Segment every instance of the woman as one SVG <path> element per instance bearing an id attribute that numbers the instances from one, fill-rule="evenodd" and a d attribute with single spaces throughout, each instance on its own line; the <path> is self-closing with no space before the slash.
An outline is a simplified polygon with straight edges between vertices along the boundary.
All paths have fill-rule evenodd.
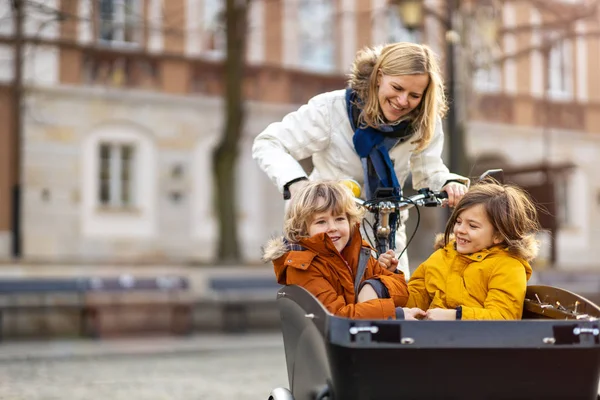
<path id="1" fill-rule="evenodd" d="M 428 187 L 433 190 L 445 190 L 448 194 L 448 206 L 455 206 L 466 191 L 469 179 L 450 173 L 441 158 L 443 139 L 441 119 L 447 108 L 439 66 L 432 50 L 424 45 L 402 42 L 379 47 L 364 49 L 358 52 L 349 76 L 348 89 L 319 94 L 297 110 L 289 114 L 280 122 L 273 123 L 255 138 L 252 156 L 288 199 L 308 177 L 298 161 L 311 156 L 314 167 L 309 179 L 353 179 L 363 186 L 364 198 L 373 199 L 379 187 L 392 187 L 396 195 L 401 194 L 401 189 L 410 172 L 414 189 Z M 407 244 L 403 222 L 396 233 L 396 249 L 401 252 Z M 404 251 L 398 265 L 408 278 L 408 259 Z M 409 215 L 405 212 L 401 217 L 402 223 Z"/>

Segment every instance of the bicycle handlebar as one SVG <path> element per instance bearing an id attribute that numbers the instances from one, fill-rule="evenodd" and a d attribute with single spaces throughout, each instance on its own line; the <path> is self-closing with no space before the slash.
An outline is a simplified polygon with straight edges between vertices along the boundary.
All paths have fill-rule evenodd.
<path id="1" fill-rule="evenodd" d="M 381 198 L 365 201 L 355 197 L 355 202 L 377 216 L 375 224 L 372 228 L 377 243 L 376 247 L 378 252 L 382 254 L 395 243 L 394 238 L 389 236 L 394 232 L 390 224 L 390 216 L 393 214 L 399 214 L 402 210 L 407 210 L 415 206 L 434 207 L 443 205 L 443 200 L 448 198 L 447 192 L 435 192 L 425 188 L 418 191 L 418 194 L 411 196 L 398 198 Z M 407 243 L 406 246 L 411 242 L 414 233 Z"/>
<path id="2" fill-rule="evenodd" d="M 401 211 L 409 209 L 415 206 L 433 207 L 442 205 L 444 199 L 448 198 L 447 192 L 436 192 L 432 191 L 427 188 L 419 190 L 418 194 L 406 197 L 401 197 L 399 201 L 392 198 L 388 198 L 369 200 L 364 200 L 357 198 L 354 199 L 358 204 L 364 207 L 371 212 L 377 212 L 382 209 L 387 209 L 391 212 Z"/>

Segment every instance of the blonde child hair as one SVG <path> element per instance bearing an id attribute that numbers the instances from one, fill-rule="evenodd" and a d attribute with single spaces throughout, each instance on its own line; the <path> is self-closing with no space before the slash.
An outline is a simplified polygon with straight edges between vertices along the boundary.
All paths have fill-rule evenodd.
<path id="1" fill-rule="evenodd" d="M 293 196 L 286 211 L 284 226 L 284 235 L 287 240 L 292 242 L 296 242 L 301 238 L 308 236 L 308 227 L 312 221 L 313 216 L 319 213 L 331 210 L 334 215 L 346 214 L 349 222 L 352 234 L 355 225 L 361 222 L 364 215 L 364 210 L 358 206 L 350 189 L 339 181 L 309 181 Z M 320 197 L 325 201 L 319 202 Z"/>
<path id="2" fill-rule="evenodd" d="M 495 233 L 501 237 L 509 253 L 527 261 L 534 259 L 537 255 L 539 248 L 539 242 L 534 236 L 540 229 L 535 205 L 525 191 L 516 186 L 498 183 L 490 180 L 472 186 L 459 202 L 447 223 L 444 235 L 443 244 L 447 245 L 452 239 L 453 228 L 460 213 L 469 208 L 479 204 L 483 205 L 489 220 L 494 228 Z"/>
<path id="3" fill-rule="evenodd" d="M 420 151 L 427 147 L 433 138 L 437 119 L 444 116 L 448 108 L 444 92 L 444 84 L 438 61 L 435 54 L 431 48 L 425 45 L 407 42 L 399 42 L 383 46 L 363 48 L 358 52 L 348 77 L 348 86 L 355 90 L 362 104 L 357 106 L 362 110 L 359 117 L 359 125 L 363 127 L 368 126 L 375 128 L 386 123 L 385 118 L 378 99 L 378 85 L 377 78 L 379 70 L 386 75 L 392 76 L 425 74 L 429 75 L 429 83 L 418 107 L 409 114 L 416 134 L 413 143 L 417 144 L 416 150 Z"/>

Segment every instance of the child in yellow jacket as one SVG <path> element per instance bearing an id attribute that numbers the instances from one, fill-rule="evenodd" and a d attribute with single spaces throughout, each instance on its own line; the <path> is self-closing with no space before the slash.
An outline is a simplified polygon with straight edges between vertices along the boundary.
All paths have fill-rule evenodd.
<path id="1" fill-rule="evenodd" d="M 532 272 L 529 262 L 537 255 L 538 245 L 535 235 L 539 230 L 536 208 L 525 192 L 514 186 L 485 182 L 470 188 L 454 210 L 446 226 L 445 233 L 439 237 L 436 246 L 440 248 L 416 269 L 409 282 L 409 299 L 406 307 L 415 307 L 426 311 L 425 318 L 429 320 L 508 320 L 521 318 L 527 283 Z"/>

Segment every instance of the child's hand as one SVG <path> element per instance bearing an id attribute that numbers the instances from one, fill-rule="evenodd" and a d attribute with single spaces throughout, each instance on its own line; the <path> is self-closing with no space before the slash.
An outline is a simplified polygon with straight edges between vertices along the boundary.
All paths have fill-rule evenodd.
<path id="1" fill-rule="evenodd" d="M 405 320 L 418 320 L 422 319 L 426 316 L 426 312 L 425 312 L 419 308 L 414 307 L 416 308 L 403 308 Z"/>
<path id="2" fill-rule="evenodd" d="M 426 320 L 439 320 L 437 321 L 446 320 L 456 320 L 456 309 L 447 309 L 435 308 L 433 309 L 429 309 L 426 313 Z"/>
<path id="3" fill-rule="evenodd" d="M 399 262 L 395 255 L 394 251 L 392 250 L 388 250 L 387 252 L 380 255 L 378 259 L 379 262 L 381 266 L 391 272 L 394 272 L 397 268 Z"/>

